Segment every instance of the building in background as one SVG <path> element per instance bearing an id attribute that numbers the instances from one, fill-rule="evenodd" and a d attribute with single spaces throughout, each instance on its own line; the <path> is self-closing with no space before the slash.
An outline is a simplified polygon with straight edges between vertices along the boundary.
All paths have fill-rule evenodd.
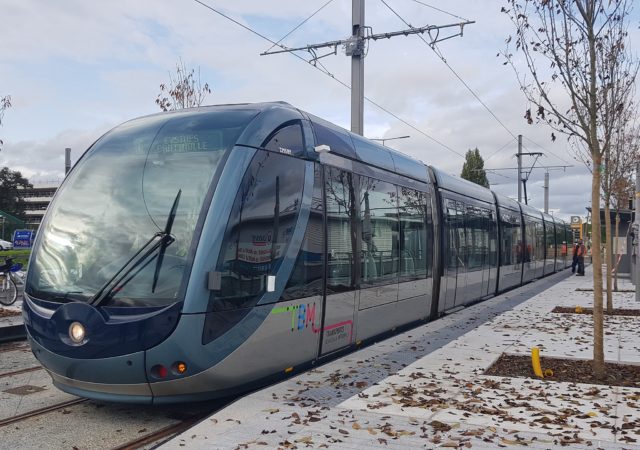
<path id="1" fill-rule="evenodd" d="M 38 228 L 46 211 L 46 210 L 62 180 L 55 181 L 49 181 L 35 184 L 33 188 L 29 188 L 22 190 L 21 195 L 27 206 L 25 210 L 26 221 L 26 229 L 36 231 Z"/>

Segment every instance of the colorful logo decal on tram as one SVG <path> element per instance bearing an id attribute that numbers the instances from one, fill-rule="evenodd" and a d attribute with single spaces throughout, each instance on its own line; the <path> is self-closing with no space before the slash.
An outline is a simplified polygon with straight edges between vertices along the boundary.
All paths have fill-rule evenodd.
<path id="1" fill-rule="evenodd" d="M 349 343 L 351 340 L 353 329 L 353 321 L 349 320 L 326 326 L 322 329 L 316 319 L 316 302 L 309 304 L 302 304 L 275 308 L 270 312 L 273 314 L 280 314 L 289 312 L 291 317 L 291 332 L 300 331 L 310 326 L 313 333 L 317 334 L 323 331 L 329 336 L 346 334 L 346 328 L 348 325 L 349 333 Z"/>

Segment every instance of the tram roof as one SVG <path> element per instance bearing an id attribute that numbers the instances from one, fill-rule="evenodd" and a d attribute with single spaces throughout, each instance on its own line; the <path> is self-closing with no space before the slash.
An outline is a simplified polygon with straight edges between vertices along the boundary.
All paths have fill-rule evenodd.
<path id="1" fill-rule="evenodd" d="M 520 203 L 513 199 L 509 197 L 505 196 L 501 194 L 495 193 L 495 195 L 497 199 L 498 205 L 501 207 L 510 209 L 519 213 L 520 211 Z"/>
<path id="2" fill-rule="evenodd" d="M 472 182 L 448 174 L 432 166 L 430 166 L 436 178 L 436 183 L 439 188 L 443 189 L 493 204 L 495 201 L 493 196 L 491 190 Z"/>
<path id="3" fill-rule="evenodd" d="M 542 219 L 543 217 L 542 212 L 539 210 L 531 206 L 524 204 L 520 204 L 523 214 L 533 217 L 537 219 Z"/>

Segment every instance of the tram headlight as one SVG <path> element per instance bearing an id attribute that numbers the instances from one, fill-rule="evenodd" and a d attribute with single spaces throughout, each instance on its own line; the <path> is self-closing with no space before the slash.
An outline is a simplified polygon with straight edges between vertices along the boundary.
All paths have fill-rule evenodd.
<path id="1" fill-rule="evenodd" d="M 79 344 L 83 342 L 85 338 L 86 332 L 84 325 L 78 322 L 73 322 L 69 327 L 68 333 L 71 340 L 73 342 L 76 344 Z"/>

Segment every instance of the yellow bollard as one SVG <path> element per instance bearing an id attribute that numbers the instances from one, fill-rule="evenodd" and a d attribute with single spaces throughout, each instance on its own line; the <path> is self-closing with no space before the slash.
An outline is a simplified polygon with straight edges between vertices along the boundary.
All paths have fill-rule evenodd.
<path id="1" fill-rule="evenodd" d="M 577 305 L 576 305 L 575 309 L 575 313 L 578 313 L 579 314 L 583 312 L 583 308 L 581 306 Z"/>
<path id="2" fill-rule="evenodd" d="M 543 374 L 540 361 L 539 348 L 537 347 L 532 347 L 531 352 L 531 356 L 533 369 L 535 375 L 541 378 L 544 378 L 544 374 Z"/>

